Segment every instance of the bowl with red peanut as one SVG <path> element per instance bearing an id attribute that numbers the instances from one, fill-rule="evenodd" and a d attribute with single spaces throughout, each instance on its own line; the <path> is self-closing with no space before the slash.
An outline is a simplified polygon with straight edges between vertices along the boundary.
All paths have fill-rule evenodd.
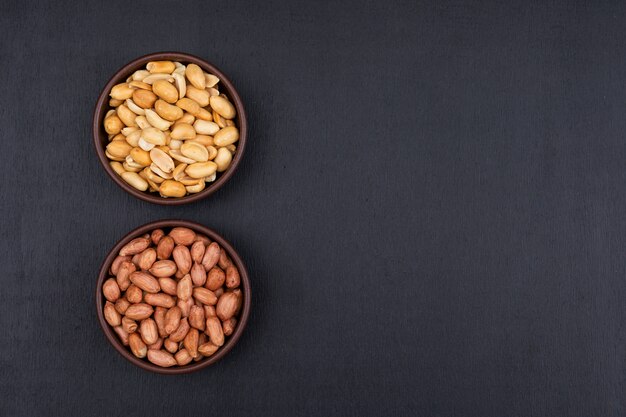
<path id="1" fill-rule="evenodd" d="M 143 369 L 164 374 L 177 374 L 193 372 L 213 364 L 225 356 L 238 341 L 247 323 L 250 310 L 250 281 L 243 261 L 231 245 L 216 232 L 200 224 L 181 220 L 163 220 L 144 225 L 130 232 L 116 244 L 102 264 L 96 288 L 96 306 L 98 318 L 105 335 L 114 348 L 126 359 Z"/>

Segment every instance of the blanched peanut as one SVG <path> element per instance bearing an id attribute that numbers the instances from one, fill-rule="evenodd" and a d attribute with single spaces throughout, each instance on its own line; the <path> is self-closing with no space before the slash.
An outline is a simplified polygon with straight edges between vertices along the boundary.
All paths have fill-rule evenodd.
<path id="1" fill-rule="evenodd" d="M 182 140 L 172 139 L 171 139 L 169 144 L 170 150 L 176 150 L 180 149 L 180 146 L 182 146 Z"/>
<path id="2" fill-rule="evenodd" d="M 214 146 L 206 146 L 207 151 L 209 156 L 208 159 L 210 160 L 214 160 L 217 155 L 218 151 Z"/>
<path id="3" fill-rule="evenodd" d="M 135 90 L 126 83 L 122 83 L 114 86 L 111 91 L 110 95 L 113 99 L 120 100 L 125 100 L 131 97 L 134 91 Z"/>
<path id="4" fill-rule="evenodd" d="M 166 138 L 164 133 L 160 130 L 154 127 L 150 127 L 142 130 L 141 139 L 147 142 L 156 146 L 162 145 L 166 145 Z"/>
<path id="5" fill-rule="evenodd" d="M 200 108 L 198 112 L 196 113 L 195 117 L 198 119 L 209 121 L 211 121 L 213 120 L 212 113 L 207 110 L 204 108 Z"/>
<path id="6" fill-rule="evenodd" d="M 131 126 L 133 127 L 124 127 L 121 131 L 122 134 L 126 136 L 138 130 L 139 130 L 139 128 L 135 126 Z"/>
<path id="7" fill-rule="evenodd" d="M 181 183 L 177 181 L 173 180 L 166 180 L 160 185 L 159 190 L 160 194 L 164 197 L 182 197 L 186 195 L 186 191 L 185 186 Z"/>
<path id="8" fill-rule="evenodd" d="M 172 124 L 172 122 L 166 120 L 160 117 L 154 110 L 150 109 L 145 109 L 145 116 L 150 125 L 162 131 L 168 130 Z"/>
<path id="9" fill-rule="evenodd" d="M 124 124 L 117 115 L 113 114 L 113 115 L 106 117 L 104 121 L 104 126 L 106 133 L 111 134 L 118 134 L 124 126 Z"/>
<path id="10" fill-rule="evenodd" d="M 180 162 L 182 162 L 186 164 L 190 164 L 196 162 L 196 161 L 181 154 L 180 150 L 170 150 L 169 155 L 174 159 Z"/>
<path id="11" fill-rule="evenodd" d="M 188 86 L 186 90 L 186 97 L 191 99 L 198 103 L 201 107 L 205 107 L 209 105 L 209 100 L 210 96 L 208 92 L 203 89 L 199 89 L 192 86 Z"/>
<path id="12" fill-rule="evenodd" d="M 150 123 L 147 120 L 145 116 L 146 115 L 136 116 L 135 122 L 136 122 L 139 129 L 145 129 L 151 127 Z M 145 115 L 145 110 L 144 113 Z"/>
<path id="13" fill-rule="evenodd" d="M 122 122 L 127 126 L 131 127 L 136 125 L 135 119 L 137 115 L 129 109 L 126 105 L 122 104 L 117 107 L 117 115 Z"/>
<path id="14" fill-rule="evenodd" d="M 235 143 L 239 138 L 239 130 L 235 127 L 226 127 L 217 132 L 214 136 L 214 141 L 215 145 L 221 147 L 229 145 Z"/>
<path id="15" fill-rule="evenodd" d="M 217 150 L 217 154 L 213 160 L 217 166 L 217 172 L 222 172 L 226 170 L 229 166 L 232 160 L 232 155 L 228 149 L 222 147 Z"/>
<path id="16" fill-rule="evenodd" d="M 183 113 L 182 109 L 174 105 L 170 104 L 163 100 L 157 100 L 155 103 L 155 110 L 158 115 L 164 119 L 173 122 L 183 117 Z"/>
<path id="17" fill-rule="evenodd" d="M 200 110 L 200 105 L 192 99 L 185 97 L 186 98 L 179 99 L 176 103 L 177 106 L 193 115 L 197 114 Z"/>
<path id="18" fill-rule="evenodd" d="M 173 127 L 171 133 L 171 139 L 191 139 L 195 138 L 196 132 L 191 124 L 184 123 L 176 123 Z"/>
<path id="19" fill-rule="evenodd" d="M 159 149 L 155 148 L 150 151 L 150 158 L 154 164 L 160 168 L 163 172 L 170 173 L 174 170 L 175 165 L 171 157 L 166 153 Z"/>
<path id="20" fill-rule="evenodd" d="M 226 122 L 227 119 L 226 119 L 221 116 L 215 110 L 212 111 L 213 121 L 221 128 L 227 127 Z"/>
<path id="21" fill-rule="evenodd" d="M 169 103 L 175 103 L 179 100 L 178 94 L 179 96 L 177 89 L 173 85 L 168 82 L 164 80 L 158 80 L 153 83 L 152 88 L 154 93 L 158 96 L 164 100 Z"/>
<path id="22" fill-rule="evenodd" d="M 206 86 L 206 81 L 203 70 L 196 64 L 190 64 L 186 66 L 185 75 L 194 87 L 198 89 L 204 90 Z"/>
<path id="23" fill-rule="evenodd" d="M 219 83 L 220 79 L 216 76 L 212 74 L 205 73 L 205 74 L 206 88 L 211 88 L 215 86 L 215 85 Z"/>
<path id="24" fill-rule="evenodd" d="M 130 155 L 134 161 L 143 167 L 147 167 L 148 166 L 152 163 L 149 152 L 145 151 L 140 148 L 136 147 L 137 148 L 133 148 L 130 152 Z"/>
<path id="25" fill-rule="evenodd" d="M 148 187 L 148 183 L 135 172 L 125 172 L 120 175 L 126 182 L 135 188 L 141 191 L 145 191 Z"/>
<path id="26" fill-rule="evenodd" d="M 121 162 L 125 160 L 125 158 L 116 157 L 112 155 L 105 149 L 105 154 L 107 157 L 109 159 L 113 161 Z"/>
<path id="27" fill-rule="evenodd" d="M 151 74 L 145 78 L 144 78 L 143 82 L 150 85 L 159 80 L 164 80 L 169 82 L 173 82 L 174 80 L 173 76 L 169 74 L 157 73 L 153 74 Z"/>
<path id="28" fill-rule="evenodd" d="M 185 172 L 184 171 L 188 165 L 187 163 L 182 163 L 178 165 L 177 165 L 172 172 L 172 176 L 174 180 L 179 180 L 185 176 Z"/>
<path id="29" fill-rule="evenodd" d="M 183 185 L 188 186 L 192 186 L 197 184 L 199 180 L 198 178 L 193 178 L 187 175 L 179 180 Z"/>
<path id="30" fill-rule="evenodd" d="M 132 75 L 132 79 L 136 81 L 141 81 L 149 75 L 150 75 L 150 72 L 146 70 L 138 70 Z"/>
<path id="31" fill-rule="evenodd" d="M 162 183 L 165 179 L 161 177 L 153 172 L 150 168 L 151 167 L 146 167 L 142 172 L 147 180 L 155 183 L 158 184 Z M 158 189 L 158 185 L 156 188 Z"/>
<path id="32" fill-rule="evenodd" d="M 135 172 L 139 172 L 139 170 L 143 168 L 143 166 L 135 161 L 129 154 L 125 159 L 125 163 L 130 167 L 138 170 Z"/>
<path id="33" fill-rule="evenodd" d="M 107 145 L 106 149 L 109 154 L 117 158 L 125 158 L 129 155 L 132 148 L 129 144 L 124 141 L 112 141 Z"/>
<path id="34" fill-rule="evenodd" d="M 138 145 L 142 150 L 149 151 L 155 147 L 155 145 L 151 143 L 149 143 L 142 138 L 140 136 L 138 143 Z"/>
<path id="35" fill-rule="evenodd" d="M 151 171 L 155 173 L 159 176 L 164 179 L 172 179 L 172 175 L 171 174 L 164 171 L 158 166 L 156 164 L 152 163 L 149 168 L 150 168 Z"/>
<path id="36" fill-rule="evenodd" d="M 140 168 L 134 167 L 135 166 L 130 166 L 125 160 L 122 164 L 123 167 L 125 171 L 137 173 L 140 172 Z"/>
<path id="37" fill-rule="evenodd" d="M 220 96 L 210 96 L 210 104 L 211 108 L 217 112 L 221 116 L 227 119 L 233 119 L 236 115 L 236 111 L 234 106 L 226 99 Z"/>
<path id="38" fill-rule="evenodd" d="M 157 97 L 152 91 L 137 89 L 132 94 L 132 98 L 135 103 L 140 107 L 146 109 L 151 108 L 157 99 Z"/>
<path id="39" fill-rule="evenodd" d="M 112 169 L 119 175 L 120 175 L 125 171 L 121 163 L 114 161 L 112 161 L 109 163 Z"/>
<path id="40" fill-rule="evenodd" d="M 191 142 L 187 142 L 182 145 L 180 151 L 183 155 L 197 162 L 205 162 L 209 160 L 208 152 L 206 148 L 198 143 Z"/>
<path id="41" fill-rule="evenodd" d="M 213 137 L 206 135 L 197 134 L 195 138 L 191 141 L 201 144 L 203 146 L 212 146 L 214 145 L 214 141 Z"/>
<path id="42" fill-rule="evenodd" d="M 207 135 L 214 135 L 220 130 L 219 126 L 215 123 L 210 121 L 200 120 L 196 120 L 193 126 L 198 134 Z"/>
<path id="43" fill-rule="evenodd" d="M 196 185 L 185 186 L 186 189 L 188 193 L 197 193 L 201 191 L 205 188 L 206 183 L 204 179 L 199 179 Z"/>
<path id="44" fill-rule="evenodd" d="M 143 115 L 145 114 L 145 110 L 134 103 L 135 102 L 130 98 L 125 101 L 126 106 L 134 113 L 137 115 Z"/>
<path id="45" fill-rule="evenodd" d="M 182 123 L 193 124 L 195 120 L 195 117 L 191 113 L 185 112 L 181 118 L 177 120 L 178 122 Z"/>
<path id="46" fill-rule="evenodd" d="M 178 90 L 179 94 L 179 99 L 182 98 L 186 95 L 186 84 L 184 75 L 180 74 L 180 73 L 175 71 L 172 75 L 173 75 L 177 90 Z"/>
<path id="47" fill-rule="evenodd" d="M 171 74 L 176 68 L 175 64 L 171 61 L 153 61 L 146 64 L 146 69 L 152 74 L 156 73 L 160 73 Z"/>
<path id="48" fill-rule="evenodd" d="M 129 86 L 140 89 L 149 90 L 151 90 L 151 85 L 141 81 L 131 81 L 129 84 Z"/>
<path id="49" fill-rule="evenodd" d="M 211 161 L 207 162 L 200 162 L 191 164 L 187 167 L 185 171 L 190 177 L 195 178 L 202 178 L 207 177 L 211 175 L 216 172 L 217 168 L 217 164 Z"/>

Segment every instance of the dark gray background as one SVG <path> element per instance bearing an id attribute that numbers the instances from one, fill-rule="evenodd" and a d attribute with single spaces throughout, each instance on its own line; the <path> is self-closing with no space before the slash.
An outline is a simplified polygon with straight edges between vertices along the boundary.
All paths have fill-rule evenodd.
<path id="1" fill-rule="evenodd" d="M 244 2 L 80 2 L 67 0 L 52 2 L 0 2 L 0 133 L 2 268 L 0 287 L 0 416 L 276 415 L 355 416 L 402 415 L 451 416 L 619 416 L 625 415 L 626 299 L 626 180 L 625 7 L 618 2 L 442 2 L 386 1 L 326 3 L 280 1 Z M 230 239 L 247 263 L 253 280 L 253 314 L 241 342 L 220 364 L 190 376 L 168 377 L 147 373 L 126 362 L 107 343 L 96 321 L 93 297 L 96 274 L 106 252 L 127 231 L 150 220 L 176 217 L 202 222 Z M 246 104 L 251 127 L 247 152 L 240 169 L 223 190 L 207 200 L 185 207 L 162 207 L 140 202 L 121 191 L 105 174 L 92 150 L 91 117 L 97 94 L 114 71 L 136 56 L 162 50 L 180 50 L 204 57 L 228 73 Z"/>

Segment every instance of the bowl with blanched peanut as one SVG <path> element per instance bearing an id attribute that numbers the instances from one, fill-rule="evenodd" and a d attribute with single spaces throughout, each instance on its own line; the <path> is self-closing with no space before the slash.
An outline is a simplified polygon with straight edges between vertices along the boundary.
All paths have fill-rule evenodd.
<path id="1" fill-rule="evenodd" d="M 185 53 L 166 52 L 151 54 L 135 59 L 116 72 L 103 89 L 97 102 L 93 120 L 93 138 L 98 157 L 109 176 L 123 189 L 136 197 L 156 204 L 171 205 L 185 204 L 209 196 L 223 186 L 232 176 L 242 157 L 246 145 L 247 125 L 245 110 L 238 93 L 223 72 L 205 60 Z"/>

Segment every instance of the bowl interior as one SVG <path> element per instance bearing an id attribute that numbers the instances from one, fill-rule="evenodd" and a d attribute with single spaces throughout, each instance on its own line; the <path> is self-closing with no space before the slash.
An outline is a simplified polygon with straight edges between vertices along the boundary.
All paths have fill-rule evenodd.
<path id="1" fill-rule="evenodd" d="M 134 364 L 144 369 L 161 374 L 181 374 L 193 372 L 206 367 L 220 360 L 232 349 L 242 335 L 249 317 L 251 300 L 251 291 L 248 273 L 242 260 L 231 244 L 214 231 L 207 227 L 194 222 L 179 220 L 161 220 L 144 225 L 130 232 L 119 241 L 108 254 L 100 270 L 96 288 L 96 306 L 98 320 L 108 340 L 121 355 Z M 175 227 L 187 227 L 199 233 L 205 234 L 213 241 L 217 242 L 229 255 L 239 270 L 241 282 L 240 286 L 243 296 L 242 307 L 235 330 L 215 354 L 199 361 L 183 366 L 178 366 L 167 368 L 160 367 L 142 359 L 137 358 L 130 352 L 129 348 L 123 345 L 114 331 L 104 318 L 103 309 L 105 300 L 102 291 L 102 285 L 109 276 L 109 269 L 113 261 L 122 247 L 131 240 L 158 228 L 169 229 Z"/>
<path id="2" fill-rule="evenodd" d="M 137 198 L 157 204 L 166 205 L 177 205 L 190 203 L 209 196 L 223 186 L 234 173 L 238 166 L 244 152 L 247 136 L 247 121 L 244 107 L 240 97 L 230 81 L 221 70 L 204 60 L 193 55 L 177 52 L 165 52 L 146 55 L 132 61 L 117 71 L 105 86 L 99 96 L 94 113 L 93 126 L 94 145 L 100 161 L 109 176 L 123 189 Z M 230 166 L 225 172 L 221 173 L 213 183 L 208 184 L 204 190 L 198 193 L 178 198 L 162 198 L 157 193 L 143 192 L 132 187 L 113 171 L 105 154 L 105 148 L 109 142 L 108 136 L 103 127 L 104 118 L 107 112 L 112 109 L 109 105 L 109 92 L 114 85 L 124 82 L 135 71 L 144 67 L 149 61 L 166 60 L 179 61 L 183 63 L 195 63 L 204 70 L 217 76 L 220 80 L 220 91 L 224 92 L 235 106 L 237 113 L 235 120 L 240 132 L 240 137 L 237 143 L 237 149 Z"/>

